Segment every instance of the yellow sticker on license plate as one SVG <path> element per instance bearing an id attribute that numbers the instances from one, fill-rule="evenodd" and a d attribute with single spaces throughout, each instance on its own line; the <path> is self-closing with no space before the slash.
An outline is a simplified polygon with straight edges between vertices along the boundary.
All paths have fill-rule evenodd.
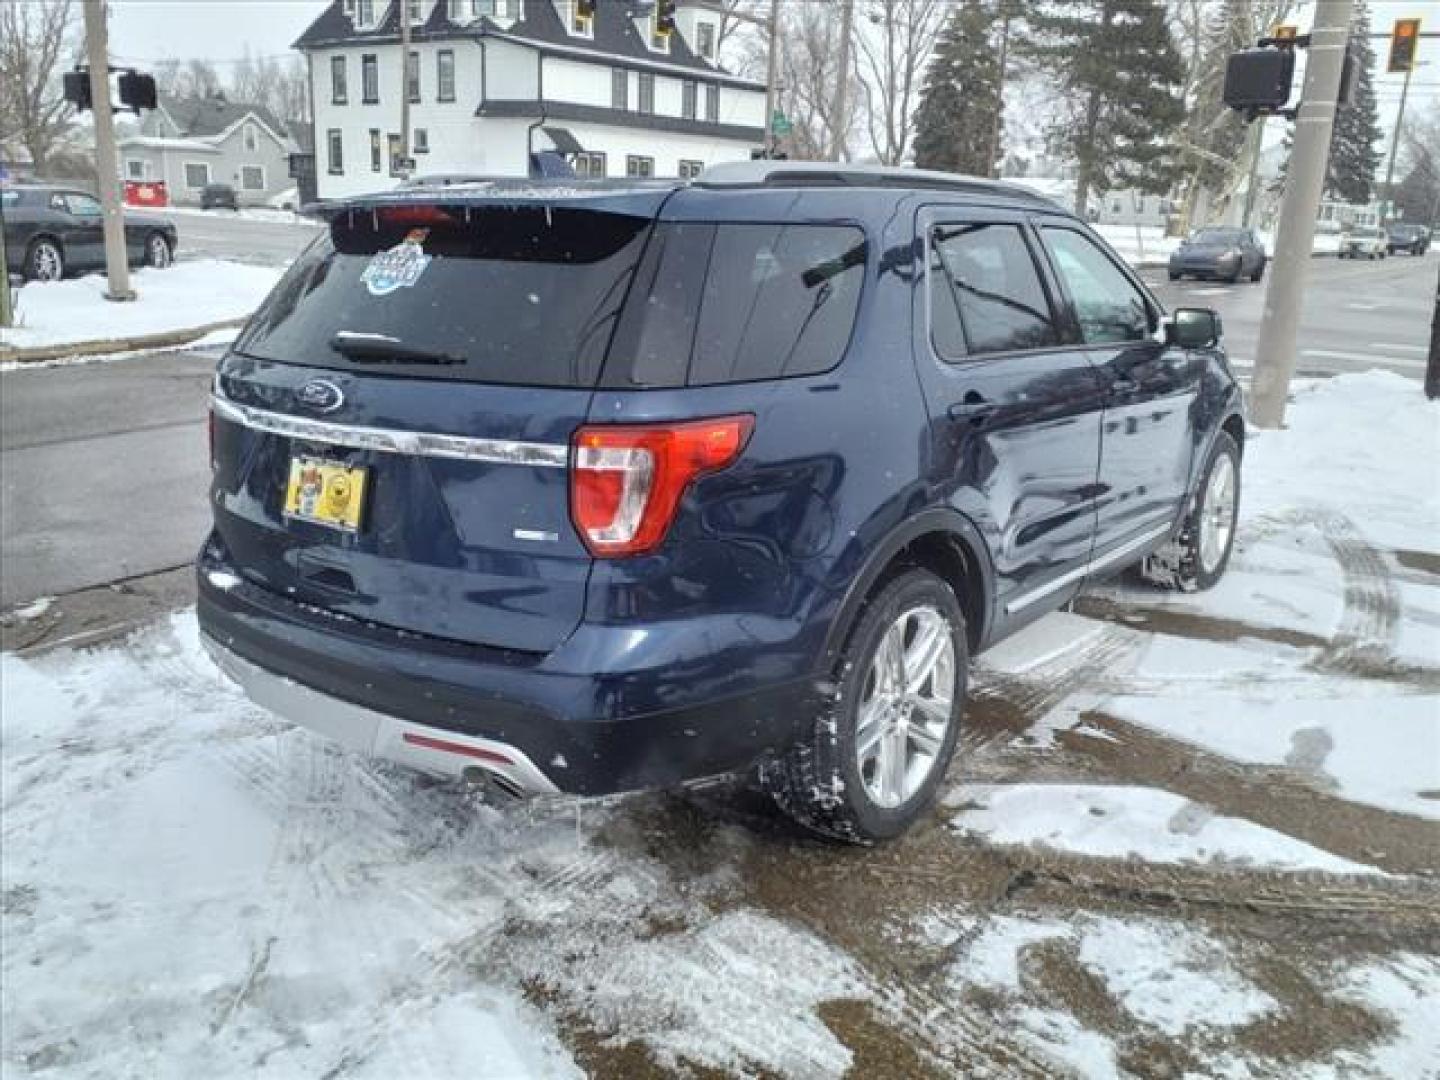
<path id="1" fill-rule="evenodd" d="M 287 516 L 353 532 L 360 528 L 367 478 L 365 469 L 308 457 L 294 457 L 291 461 L 284 511 Z"/>

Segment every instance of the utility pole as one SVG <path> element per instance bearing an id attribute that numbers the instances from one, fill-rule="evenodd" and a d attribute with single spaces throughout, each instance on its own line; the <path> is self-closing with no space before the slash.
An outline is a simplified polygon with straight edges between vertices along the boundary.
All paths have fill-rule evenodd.
<path id="1" fill-rule="evenodd" d="M 774 152 L 774 118 L 778 93 L 778 14 L 779 0 L 770 0 L 767 27 L 768 38 L 764 148 L 767 156 Z"/>
<path id="2" fill-rule="evenodd" d="M 1262 151 L 1265 118 L 1261 117 L 1252 123 L 1252 129 L 1250 133 L 1251 145 L 1249 149 L 1250 157 L 1250 165 L 1242 218 L 1242 226 L 1247 229 L 1252 227 L 1257 194 L 1259 175 L 1259 169 Z"/>
<path id="3" fill-rule="evenodd" d="M 84 0 L 83 8 L 89 76 L 95 129 L 96 167 L 102 212 L 108 288 L 104 295 L 108 300 L 123 301 L 133 300 L 137 297 L 130 285 L 124 230 L 123 213 L 118 185 L 119 169 L 110 93 L 108 38 L 104 0 Z"/>
<path id="4" fill-rule="evenodd" d="M 411 65 L 411 38 L 409 12 L 409 0 L 398 0 L 400 28 L 402 85 L 401 92 L 401 147 L 400 152 L 401 164 L 391 166 L 403 177 L 408 178 L 409 171 L 405 164 L 411 157 L 410 99 Z"/>
<path id="5" fill-rule="evenodd" d="M 0 207 L 0 328 L 6 328 L 11 326 L 13 322 L 13 316 L 7 257 L 4 235 L 3 207 Z"/>
<path id="6" fill-rule="evenodd" d="M 830 161 L 839 161 L 845 146 L 846 138 L 849 82 L 848 77 L 851 60 L 851 43 L 854 7 L 854 0 L 841 0 L 840 36 L 837 81 L 832 101 L 832 142 L 827 156 Z"/>
<path id="7" fill-rule="evenodd" d="M 1285 193 L 1277 233 L 1274 265 L 1269 277 L 1256 355 L 1252 395 L 1252 419 L 1258 427 L 1275 429 L 1283 426 L 1290 380 L 1294 370 L 1299 315 L 1313 246 L 1316 217 L 1321 199 L 1354 0 L 1317 0 L 1302 97 L 1297 113 Z"/>
<path id="8" fill-rule="evenodd" d="M 1393 178 L 1398 147 L 1401 135 L 1411 77 L 1415 65 L 1412 63 L 1405 73 L 1395 125 L 1393 130 L 1384 186 L 1385 198 L 1383 205 L 1385 209 L 1381 222 L 1382 226 L 1387 224 L 1392 215 L 1394 203 Z"/>

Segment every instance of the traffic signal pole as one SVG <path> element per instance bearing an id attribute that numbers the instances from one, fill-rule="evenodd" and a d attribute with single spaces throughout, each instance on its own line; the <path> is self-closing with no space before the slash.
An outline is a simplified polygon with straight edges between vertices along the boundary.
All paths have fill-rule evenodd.
<path id="1" fill-rule="evenodd" d="M 1290 382 L 1295 368 L 1299 316 L 1313 245 L 1315 225 L 1327 170 L 1329 147 L 1355 0 L 1317 0 L 1301 103 L 1298 108 L 1284 196 L 1254 364 L 1250 418 L 1258 427 L 1275 429 L 1283 426 Z"/>
<path id="2" fill-rule="evenodd" d="M 1387 224 L 1393 216 L 1394 202 L 1393 178 L 1397 153 L 1403 125 L 1410 81 L 1414 65 L 1406 69 L 1395 125 L 1393 131 L 1385 179 L 1383 206 L 1385 210 L 1381 224 Z"/>
<path id="3" fill-rule="evenodd" d="M 119 168 L 111 104 L 107 25 L 103 0 L 84 0 L 83 7 L 87 54 L 95 130 L 95 157 L 99 198 L 102 206 L 107 278 L 106 299 L 118 301 L 133 300 L 137 297 L 130 284 L 119 183 Z"/>

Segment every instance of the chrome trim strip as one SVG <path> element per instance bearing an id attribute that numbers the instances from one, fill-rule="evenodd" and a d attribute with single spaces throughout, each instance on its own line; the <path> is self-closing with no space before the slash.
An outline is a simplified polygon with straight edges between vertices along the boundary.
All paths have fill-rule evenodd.
<path id="1" fill-rule="evenodd" d="M 1095 559 L 1090 560 L 1053 580 L 1030 591 L 1019 595 L 1006 602 L 1005 611 L 1009 615 L 1028 606 L 1091 573 L 1125 557 L 1162 535 L 1170 531 L 1172 524 L 1166 523 L 1135 538 Z"/>
<path id="2" fill-rule="evenodd" d="M 241 405 L 215 392 L 211 400 L 216 416 L 254 430 L 304 440 L 368 450 L 500 464 L 511 464 L 564 469 L 569 463 L 569 447 L 564 445 L 495 439 L 350 425 L 318 420 Z"/>
<path id="3" fill-rule="evenodd" d="M 245 659 L 208 634 L 200 634 L 201 644 L 222 672 L 240 687 L 250 700 L 286 720 L 306 728 L 358 752 L 448 778 L 463 778 L 467 770 L 479 766 L 506 779 L 528 795 L 556 795 L 560 789 L 521 751 L 506 743 L 405 721 L 334 697 L 272 672 Z M 507 761 L 479 760 L 464 755 L 429 748 L 405 741 L 407 732 L 501 756 Z"/>

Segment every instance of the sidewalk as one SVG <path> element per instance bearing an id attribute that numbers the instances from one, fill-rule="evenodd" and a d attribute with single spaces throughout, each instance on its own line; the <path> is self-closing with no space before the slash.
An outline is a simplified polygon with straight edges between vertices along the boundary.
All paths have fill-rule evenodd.
<path id="1" fill-rule="evenodd" d="M 218 332 L 235 332 L 277 282 L 283 270 L 210 259 L 178 263 L 164 270 L 143 269 L 132 272 L 132 284 L 139 297 L 134 302 L 114 303 L 104 300 L 105 275 L 93 274 L 61 282 L 28 283 L 17 292 L 15 326 L 0 331 L 0 365 L 44 362 L 62 358 L 186 344 Z"/>

